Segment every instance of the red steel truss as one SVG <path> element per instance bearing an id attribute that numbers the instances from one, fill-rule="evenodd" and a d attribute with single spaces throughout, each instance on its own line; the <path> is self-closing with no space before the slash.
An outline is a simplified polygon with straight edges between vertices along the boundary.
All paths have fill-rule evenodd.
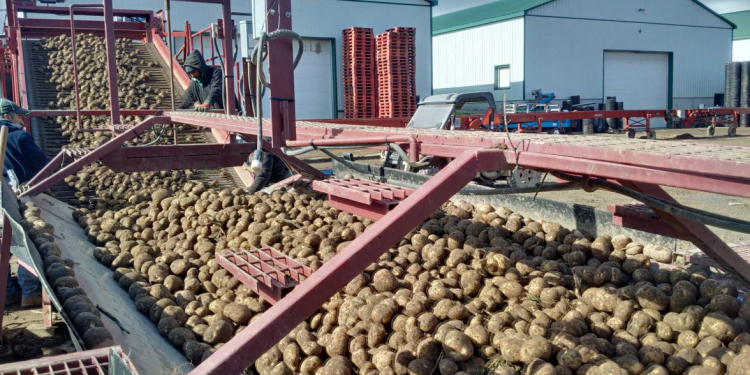
<path id="1" fill-rule="evenodd" d="M 292 67 L 292 42 L 287 37 L 269 41 L 269 61 L 272 84 L 271 118 L 263 123 L 261 131 L 270 141 L 264 149 L 282 156 L 281 147 L 328 146 L 353 144 L 368 145 L 395 143 L 408 146 L 409 160 L 416 161 L 422 155 L 432 155 L 454 159 L 446 167 L 417 189 L 392 195 L 399 200 L 357 239 L 297 286 L 194 370 L 194 374 L 232 374 L 241 372 L 399 240 L 474 178 L 478 172 L 508 170 L 519 167 L 591 178 L 606 179 L 642 193 L 668 200 L 673 200 L 660 186 L 670 186 L 750 198 L 750 148 L 738 146 L 719 146 L 684 142 L 642 141 L 627 139 L 557 136 L 537 134 L 509 134 L 493 132 L 457 132 L 379 127 L 316 121 L 296 121 Z M 122 148 L 125 143 L 156 124 L 180 123 L 235 133 L 251 138 L 257 135 L 256 118 L 232 115 L 231 109 L 227 114 L 169 112 L 149 118 L 137 125 L 116 127 L 120 133 L 101 147 L 62 153 L 55 159 L 57 163 L 36 177 L 23 195 L 36 195 L 96 160 L 117 164 L 116 158 L 124 156 L 138 169 L 182 167 L 182 158 L 197 153 L 197 145 Z M 657 220 L 674 235 L 690 241 L 728 270 L 750 281 L 750 264 L 736 254 L 703 224 L 676 217 L 650 206 L 653 215 L 644 210 L 649 218 Z M 585 112 L 515 114 L 509 121 L 524 122 L 601 117 L 668 117 L 667 111 Z M 291 0 L 266 0 L 266 4 L 277 16 L 268 16 L 267 30 L 292 29 Z M 215 157 L 204 162 L 203 167 L 213 167 L 235 162 L 253 147 L 243 146 L 222 151 L 209 147 Z M 234 255 L 225 256 L 227 267 L 259 263 L 234 250 Z M 274 283 L 267 277 L 275 273 L 269 269 L 251 276 L 256 281 Z M 229 20 L 229 2 L 224 0 L 201 0 L 205 3 L 223 4 L 224 19 Z M 321 177 L 298 159 L 286 157 L 296 167 Z M 386 187 L 376 186 L 375 202 L 390 198 L 383 194 Z M 104 22 L 105 35 L 110 35 L 115 26 L 110 22 Z M 281 286 L 292 286 L 287 277 L 276 274 L 274 280 L 286 280 Z M 745 110 L 726 109 L 715 113 L 738 114 Z M 349 197 L 362 197 L 358 192 L 338 192 Z M 225 48 L 231 51 L 231 38 L 224 38 Z M 231 72 L 232 58 L 227 54 L 227 72 Z M 59 163 L 65 160 L 72 162 L 58 170 Z M 361 180 L 346 188 L 363 187 Z M 105 8 L 111 9 L 111 0 L 104 0 Z M 327 186 L 317 183 L 319 189 L 331 188 Z M 156 42 L 157 50 L 167 51 Z M 372 204 L 373 192 L 368 192 L 370 200 Z"/>

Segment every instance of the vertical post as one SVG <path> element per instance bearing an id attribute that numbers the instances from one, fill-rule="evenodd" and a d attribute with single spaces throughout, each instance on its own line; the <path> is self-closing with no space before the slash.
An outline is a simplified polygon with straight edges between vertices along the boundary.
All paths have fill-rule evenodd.
<path id="1" fill-rule="evenodd" d="M 234 65 L 233 48 L 233 43 L 234 34 L 233 21 L 231 15 L 231 0 L 225 0 L 222 7 L 222 16 L 224 24 L 224 41 L 223 49 L 225 56 L 224 60 L 225 86 L 225 91 L 226 95 L 225 102 L 226 113 L 230 115 L 236 114 L 235 97 L 235 92 L 233 82 L 233 69 Z"/>
<path id="2" fill-rule="evenodd" d="M 112 0 L 103 0 L 104 16 L 105 38 L 107 57 L 107 61 L 108 79 L 110 95 L 111 115 L 113 125 L 121 124 L 119 102 L 116 56 L 114 28 L 114 21 Z"/>
<path id="3" fill-rule="evenodd" d="M 296 140 L 295 125 L 296 121 L 294 80 L 293 51 L 293 41 L 289 38 L 282 37 L 269 42 L 268 50 L 269 72 L 272 84 L 270 92 L 271 102 L 270 106 L 272 126 L 272 147 L 277 148 L 285 147 L 285 140 Z M 292 30 L 292 15 L 291 0 L 266 0 L 267 18 L 267 29 L 269 33 L 281 29 Z M 282 107 L 282 102 L 287 105 Z"/>
<path id="4" fill-rule="evenodd" d="M 170 86 L 171 108 L 172 112 L 176 110 L 174 77 L 174 56 L 173 44 L 171 20 L 171 9 L 170 0 L 165 0 L 165 18 L 167 26 L 167 33 L 169 56 L 170 78 Z M 173 144 L 178 144 L 177 131 L 177 124 L 172 124 Z M 188 48 L 189 34 L 186 34 L 185 39 L 185 43 L 182 48 L 185 52 L 185 58 L 186 60 L 189 53 Z M 185 33 L 190 32 L 186 28 Z M 167 126 L 166 124 L 162 124 L 162 126 Z"/>
<path id="5" fill-rule="evenodd" d="M 0 330 L 1 332 L 3 319 L 6 297 L 5 291 L 7 288 L 8 283 L 9 263 L 11 255 L 10 250 L 11 246 L 12 232 L 9 220 L 6 213 L 2 212 L 3 217 L 2 234 L 2 238 L 0 238 L 0 291 L 3 291 L 0 294 Z M 4 184 L 7 182 L 3 181 L 0 183 Z"/>

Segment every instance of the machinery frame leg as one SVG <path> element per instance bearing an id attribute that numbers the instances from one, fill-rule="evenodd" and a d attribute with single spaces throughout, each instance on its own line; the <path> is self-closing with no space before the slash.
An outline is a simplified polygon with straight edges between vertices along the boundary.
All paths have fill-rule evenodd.
<path id="1" fill-rule="evenodd" d="M 0 240 L 0 291 L 2 291 L 0 294 L 0 342 L 2 342 L 2 326 L 5 307 L 6 296 L 5 291 L 7 287 L 9 280 L 8 278 L 9 264 L 11 256 L 12 229 L 7 215 L 3 211 L 2 237 Z"/>
<path id="2" fill-rule="evenodd" d="M 702 251 L 714 260 L 725 269 L 743 279 L 744 283 L 750 283 L 750 264 L 739 255 L 704 224 L 676 217 L 666 212 L 658 210 L 654 207 L 650 207 L 664 220 Z M 624 181 L 620 181 L 622 185 L 649 195 L 668 200 L 675 201 L 673 197 L 660 186 L 651 184 Z"/>
<path id="3" fill-rule="evenodd" d="M 285 297 L 265 312 L 193 371 L 190 375 L 219 374 L 231 374 L 240 373 L 301 322 L 314 313 L 319 307 L 392 246 L 475 177 L 480 165 L 480 152 L 466 152 L 456 159 L 380 220 L 375 223 L 341 252 L 325 264 Z"/>

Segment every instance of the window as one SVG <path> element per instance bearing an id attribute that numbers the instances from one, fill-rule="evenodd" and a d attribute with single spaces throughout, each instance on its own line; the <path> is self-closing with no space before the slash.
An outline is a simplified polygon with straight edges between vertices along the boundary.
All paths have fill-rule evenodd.
<path id="1" fill-rule="evenodd" d="M 511 88 L 510 73 L 510 65 L 501 65 L 495 67 L 495 90 L 503 90 Z"/>

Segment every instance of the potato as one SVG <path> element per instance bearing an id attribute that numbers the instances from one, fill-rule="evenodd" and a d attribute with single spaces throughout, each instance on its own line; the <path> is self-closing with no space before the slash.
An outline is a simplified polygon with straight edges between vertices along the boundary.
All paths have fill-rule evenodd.
<path id="1" fill-rule="evenodd" d="M 380 292 L 390 292 L 396 289 L 397 285 L 397 279 L 390 271 L 385 269 L 381 269 L 373 275 L 373 283 L 376 289 Z"/>
<path id="2" fill-rule="evenodd" d="M 90 329 L 96 327 L 105 327 L 99 316 L 89 312 L 83 312 L 74 317 L 74 325 L 76 329 L 79 333 L 84 333 Z"/>
<path id="3" fill-rule="evenodd" d="M 737 298 L 725 294 L 721 294 L 713 297 L 708 307 L 709 311 L 720 312 L 724 313 L 731 318 L 737 317 L 741 306 L 741 304 Z"/>
<path id="4" fill-rule="evenodd" d="M 108 347 L 114 345 L 113 340 L 111 335 L 105 328 L 101 327 L 94 327 L 88 329 L 83 335 L 83 339 L 84 343 L 88 349 L 92 349 Z"/>
<path id="5" fill-rule="evenodd" d="M 174 346 L 178 348 L 183 348 L 184 344 L 189 341 L 193 341 L 197 339 L 196 338 L 192 331 L 189 329 L 181 327 L 177 327 L 173 329 L 168 333 L 168 339 L 170 343 Z"/>
<path id="6" fill-rule="evenodd" d="M 233 329 L 230 323 L 224 320 L 218 320 L 210 325 L 203 335 L 203 338 L 206 343 L 213 345 L 221 343 L 225 343 L 229 341 L 233 334 Z"/>
<path id="7" fill-rule="evenodd" d="M 740 334 L 739 330 L 735 322 L 722 313 L 710 313 L 705 316 L 699 330 L 698 334 L 699 338 L 703 338 L 711 336 L 715 337 L 723 342 L 727 343 L 731 341 Z"/>
<path id="8" fill-rule="evenodd" d="M 446 354 L 449 358 L 457 362 L 464 362 L 473 356 L 474 352 L 474 348 L 470 338 L 462 332 L 457 330 L 452 330 L 447 333 L 442 343 Z"/>
<path id="9" fill-rule="evenodd" d="M 653 309 L 658 311 L 665 310 L 669 307 L 670 299 L 661 290 L 649 285 L 644 285 L 636 290 L 636 299 L 643 309 Z"/>
<path id="10" fill-rule="evenodd" d="M 353 373 L 353 370 L 351 362 L 348 358 L 341 356 L 336 356 L 330 358 L 325 364 L 322 369 L 324 374 L 339 375 L 349 375 Z"/>

